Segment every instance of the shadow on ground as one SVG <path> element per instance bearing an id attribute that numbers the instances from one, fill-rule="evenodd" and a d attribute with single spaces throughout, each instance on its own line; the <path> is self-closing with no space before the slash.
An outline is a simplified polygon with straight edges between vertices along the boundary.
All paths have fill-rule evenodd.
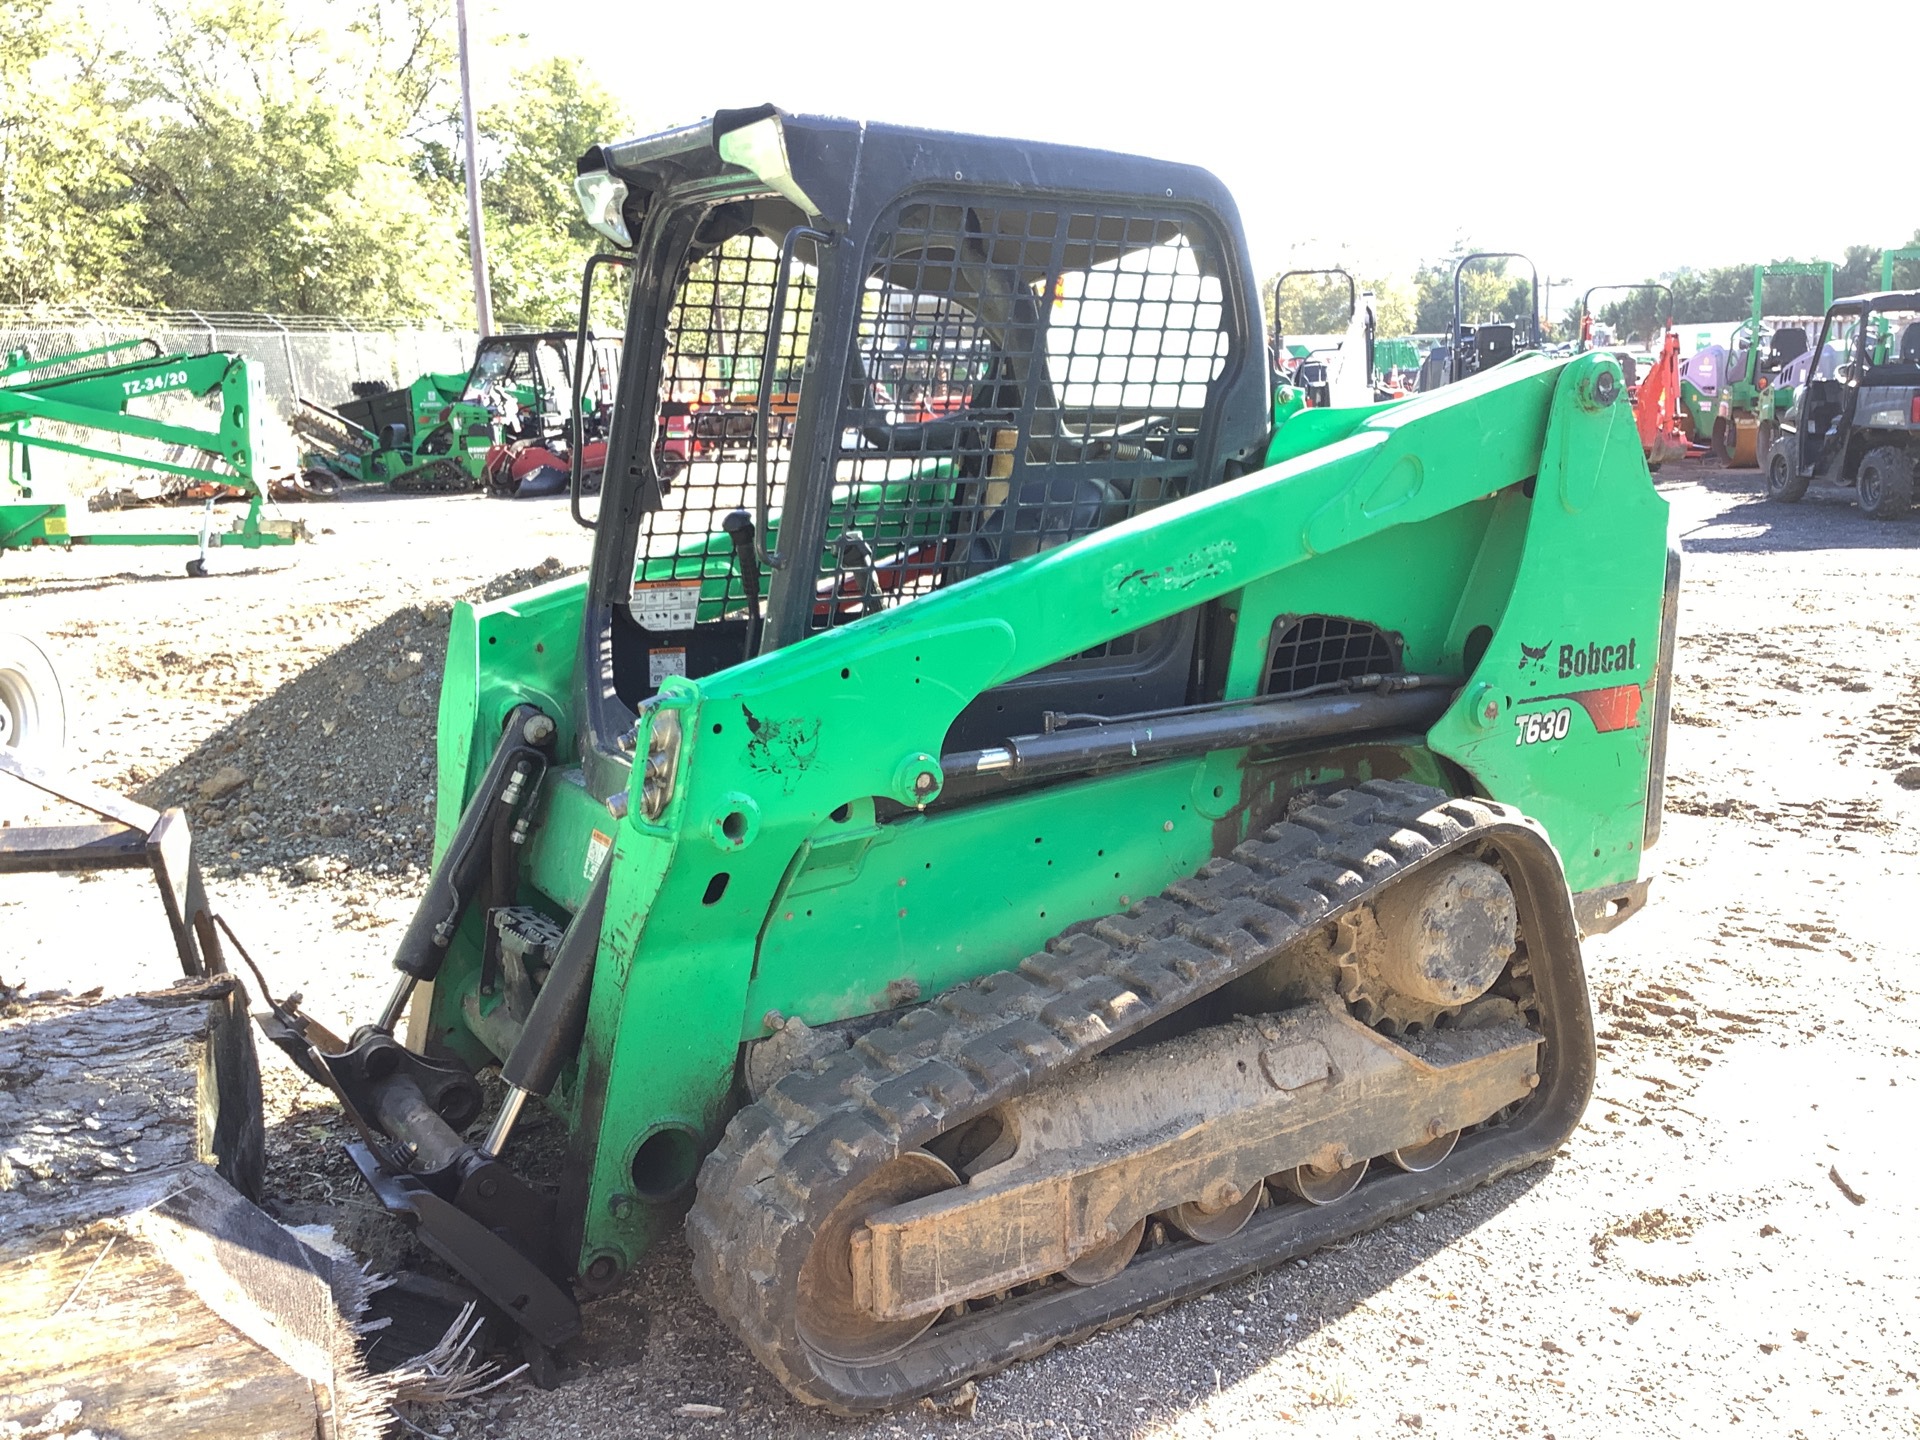
<path id="1" fill-rule="evenodd" d="M 1551 1161 L 1435 1208 L 1419 1220 L 1403 1220 L 1169 1308 L 1158 1315 L 1020 1364 L 981 1384 L 974 1434 L 1130 1436 L 1164 1426 L 1260 1372 L 1396 1283 L 1527 1195 L 1551 1173 Z M 481 1402 L 462 1414 L 456 1433 L 463 1437 L 545 1433 L 614 1434 L 603 1415 L 608 1396 L 617 1393 L 635 1400 L 616 1432 L 622 1436 L 741 1435 L 753 1437 L 952 1436 L 956 1422 L 925 1404 L 866 1419 L 837 1417 L 792 1401 L 696 1294 L 685 1240 L 677 1230 L 640 1266 L 625 1289 L 585 1305 L 583 1335 L 562 1352 L 568 1378 L 558 1389 Z M 683 1402 L 721 1406 L 725 1416 L 691 1420 L 675 1413 Z M 1314 1402 L 1336 1412 L 1345 1401 L 1334 1392 Z"/>
<path id="2" fill-rule="evenodd" d="M 1674 489 L 1684 482 L 1719 496 L 1738 497 L 1738 502 L 1701 524 L 1681 532 L 1688 552 L 1744 554 L 1844 549 L 1903 549 L 1920 547 L 1920 508 L 1902 520 L 1875 521 L 1858 510 L 1851 488 L 1815 485 L 1803 500 L 1790 506 L 1765 499 L 1763 474 L 1758 470 L 1690 471 L 1684 467 L 1656 478 Z"/>

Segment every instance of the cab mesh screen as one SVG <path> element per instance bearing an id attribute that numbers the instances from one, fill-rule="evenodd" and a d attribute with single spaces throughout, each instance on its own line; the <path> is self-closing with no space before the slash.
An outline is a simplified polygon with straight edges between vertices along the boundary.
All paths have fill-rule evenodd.
<path id="1" fill-rule="evenodd" d="M 1218 259 L 1203 230 L 1191 220 L 1145 208 L 1081 209 L 1012 207 L 976 200 L 919 199 L 899 207 L 868 253 L 860 317 L 842 403 L 829 517 L 818 562 L 814 625 L 839 624 L 1108 526 L 1182 494 L 1199 484 L 1199 440 L 1231 352 Z"/>
<path id="2" fill-rule="evenodd" d="M 778 240 L 744 233 L 684 261 L 668 314 L 651 464 L 663 487 L 664 509 L 648 516 L 635 564 L 635 584 L 702 581 L 701 620 L 744 609 L 745 596 L 724 521 L 735 510 L 754 516 L 758 408 L 763 385 L 769 388 L 767 447 L 771 526 L 777 527 L 788 467 L 791 419 L 798 405 L 801 370 L 814 309 L 815 269 L 804 255 L 791 265 L 779 337 L 768 337 L 781 258 Z"/>

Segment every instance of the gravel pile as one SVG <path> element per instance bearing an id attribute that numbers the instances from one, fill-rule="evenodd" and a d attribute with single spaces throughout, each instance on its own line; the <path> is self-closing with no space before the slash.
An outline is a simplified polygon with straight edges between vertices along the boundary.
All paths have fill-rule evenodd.
<path id="1" fill-rule="evenodd" d="M 295 885 L 329 882 L 349 887 L 343 901 L 416 892 L 430 864 L 434 823 L 436 719 L 451 605 L 445 600 L 402 607 L 265 697 L 139 791 L 138 798 L 151 806 L 184 805 L 198 837 L 202 864 L 211 876 L 268 873 Z M 462 597 L 477 601 L 493 601 L 571 573 L 557 559 L 503 573 Z"/>

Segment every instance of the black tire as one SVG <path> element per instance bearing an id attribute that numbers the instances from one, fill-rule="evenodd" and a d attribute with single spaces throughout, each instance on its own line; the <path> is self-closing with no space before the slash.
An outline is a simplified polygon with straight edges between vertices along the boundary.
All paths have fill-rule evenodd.
<path id="1" fill-rule="evenodd" d="M 1904 518 L 1912 507 L 1915 488 L 1913 458 L 1900 447 L 1888 445 L 1873 448 L 1860 460 L 1856 481 L 1856 498 L 1861 511 L 1874 520 L 1889 521 Z"/>
<path id="2" fill-rule="evenodd" d="M 1811 481 L 1800 474 L 1797 434 L 1789 433 L 1781 436 L 1771 448 L 1766 461 L 1766 497 L 1770 502 L 1795 503 L 1804 496 Z"/>

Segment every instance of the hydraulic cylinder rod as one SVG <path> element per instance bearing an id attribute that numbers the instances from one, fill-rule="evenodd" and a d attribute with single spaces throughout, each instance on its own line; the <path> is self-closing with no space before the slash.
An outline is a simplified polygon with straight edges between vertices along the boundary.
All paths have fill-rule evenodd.
<path id="1" fill-rule="evenodd" d="M 1392 677 L 1409 684 L 1384 693 L 1372 691 L 1262 701 L 1083 726 L 1011 738 L 1002 746 L 943 755 L 940 763 L 947 778 L 942 797 L 950 800 L 1030 782 L 1220 750 L 1293 743 L 1375 731 L 1428 729 L 1450 705 L 1458 681 L 1448 677 Z"/>

